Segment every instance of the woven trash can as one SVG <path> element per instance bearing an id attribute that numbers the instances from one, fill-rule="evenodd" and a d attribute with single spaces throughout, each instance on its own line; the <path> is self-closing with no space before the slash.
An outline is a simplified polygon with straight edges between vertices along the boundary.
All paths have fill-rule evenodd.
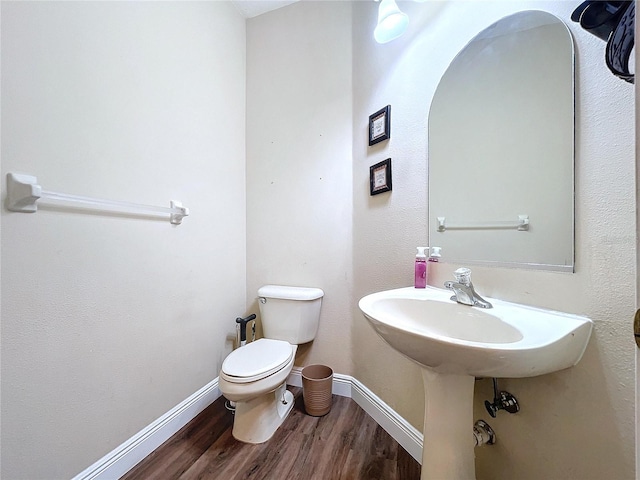
<path id="1" fill-rule="evenodd" d="M 325 415 L 330 411 L 332 403 L 332 389 L 333 371 L 330 367 L 323 365 L 310 365 L 302 368 L 302 375 L 303 397 L 306 413 L 312 416 L 321 416 Z"/>

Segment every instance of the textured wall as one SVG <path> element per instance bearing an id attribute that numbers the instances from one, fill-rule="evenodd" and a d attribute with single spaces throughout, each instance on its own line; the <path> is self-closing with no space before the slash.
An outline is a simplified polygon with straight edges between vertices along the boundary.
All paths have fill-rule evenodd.
<path id="1" fill-rule="evenodd" d="M 472 36 L 498 19 L 516 11 L 531 9 L 548 10 L 568 23 L 576 42 L 576 274 L 570 274 L 474 267 L 474 282 L 482 295 L 585 315 L 595 320 L 595 330 L 583 360 L 575 368 L 539 378 L 501 381 L 501 387 L 517 395 L 523 409 L 516 417 L 503 414 L 489 423 L 497 430 L 499 444 L 477 450 L 477 478 L 560 479 L 634 479 L 635 467 L 634 385 L 635 351 L 630 331 L 636 291 L 634 171 L 634 129 L 633 86 L 614 78 L 604 64 L 604 43 L 570 22 L 572 2 L 403 2 L 401 6 L 412 18 L 408 32 L 396 42 L 380 46 L 373 43 L 371 29 L 375 22 L 376 4 L 356 3 L 354 9 L 354 291 L 356 299 L 369 292 L 411 284 L 414 247 L 427 242 L 426 119 L 433 92 L 448 63 Z M 418 428 L 422 426 L 423 396 L 418 369 L 379 341 L 353 305 L 353 336 L 360 339 L 353 349 L 355 375 Z M 366 146 L 366 117 L 385 104 L 392 104 L 392 140 L 370 148 Z M 393 193 L 368 197 L 367 167 L 387 157 L 393 158 Z M 477 418 L 488 418 L 480 402 L 492 397 L 490 380 L 477 382 Z M 442 263 L 433 270 L 429 283 L 440 287 L 458 265 Z"/>
<path id="2" fill-rule="evenodd" d="M 323 313 L 322 328 L 307 360 L 328 362 L 341 372 L 352 373 L 418 428 L 422 428 L 423 392 L 418 368 L 384 344 L 366 323 L 357 307 L 357 299 L 369 292 L 412 284 L 414 247 L 427 243 L 427 114 L 437 82 L 456 53 L 478 32 L 505 15 L 527 9 L 542 9 L 555 14 L 567 22 L 575 36 L 577 57 L 576 126 L 576 274 L 569 274 L 474 267 L 474 279 L 482 293 L 497 298 L 587 315 L 596 321 L 594 336 L 581 363 L 573 369 L 533 379 L 503 381 L 501 385 L 516 394 L 524 407 L 520 414 L 491 420 L 501 440 L 494 448 L 478 450 L 478 478 L 634 478 L 634 349 L 627 331 L 633 308 L 636 274 L 634 258 L 635 226 L 633 195 L 633 88 L 610 75 L 603 62 L 603 43 L 569 22 L 574 5 L 567 2 L 402 2 L 402 8 L 412 16 L 409 31 L 396 42 L 381 46 L 373 42 L 372 29 L 376 19 L 376 3 L 353 1 L 352 66 L 343 55 L 351 43 L 343 34 L 343 18 L 329 19 L 318 2 L 303 2 L 248 22 L 248 300 L 261 283 L 276 282 L 332 282 L 326 306 L 337 300 L 351 312 L 351 322 L 337 309 L 337 317 Z M 315 194 L 319 182 L 318 165 L 344 165 L 323 156 L 324 142 L 310 134 L 322 121 L 312 113 L 324 112 L 325 90 L 330 85 L 342 92 L 351 67 L 353 77 L 352 186 L 344 185 L 350 174 L 340 169 L 332 180 L 333 195 L 339 195 L 345 208 L 352 201 L 352 247 L 347 249 L 348 236 L 334 233 L 349 228 L 349 213 L 338 207 L 338 217 L 313 214 L 319 222 L 311 226 L 302 211 L 315 212 L 329 199 L 322 191 Z M 388 104 L 392 105 L 392 139 L 372 147 L 367 146 L 367 116 Z M 391 156 L 393 164 L 393 193 L 369 197 L 368 166 Z M 458 266 L 444 263 L 433 270 L 430 284 L 441 285 Z M 478 417 L 488 417 L 480 403 L 491 395 L 489 380 L 477 382 Z M 352 277 L 333 268 L 343 254 L 345 267 L 353 260 Z M 350 353 L 343 352 L 345 328 L 351 328 Z M 342 140 L 333 139 L 332 149 L 342 148 Z M 345 370 L 350 360 L 354 370 Z M 323 250 L 333 255 L 318 256 Z"/>
<path id="3" fill-rule="evenodd" d="M 636 202 L 636 277 L 640 271 L 640 256 L 638 252 L 640 249 L 640 208 L 637 207 L 640 202 L 640 176 L 638 173 L 640 170 L 640 143 L 635 142 L 636 170 L 636 190 L 635 194 Z M 635 399 L 636 405 L 636 440 L 635 444 L 636 450 L 636 477 L 640 471 L 640 443 L 638 440 L 640 433 L 640 417 L 638 414 L 638 407 L 639 403 L 638 394 L 638 387 L 640 383 L 640 357 L 638 354 L 639 350 L 636 350 L 636 377 L 635 381 L 636 389 Z M 640 89 L 639 84 L 636 80 L 635 85 L 635 111 L 636 119 L 640 114 L 640 101 L 639 97 Z M 640 307 L 640 282 L 636 282 L 636 307 Z M 635 22 L 635 38 L 640 38 L 640 30 L 638 22 Z M 635 48 L 635 65 L 639 65 L 640 55 L 639 50 Z M 638 126 L 638 122 L 636 122 L 636 139 L 639 138 L 640 130 Z"/>
<path id="4" fill-rule="evenodd" d="M 247 21 L 247 66 L 246 279 L 245 275 L 244 64 L 244 23 L 226 3 L 42 3 L 2 3 L 2 170 L 34 173 L 47 189 L 155 204 L 176 197 L 193 211 L 182 225 L 45 209 L 34 215 L 2 212 L 2 478 L 69 478 L 215 377 L 230 346 L 233 318 L 243 310 L 257 312 L 254 293 L 265 282 L 319 286 L 326 292 L 319 334 L 313 344 L 300 349 L 297 364 L 324 363 L 358 378 L 418 428 L 422 426 L 423 394 L 419 369 L 380 341 L 357 309 L 357 299 L 369 292 L 412 284 L 414 247 L 427 241 L 427 113 L 436 84 L 452 58 L 477 32 L 504 15 L 528 8 L 548 10 L 566 21 L 575 35 L 577 57 L 576 274 L 568 274 L 474 267 L 474 282 L 488 296 L 587 315 L 597 324 L 583 361 L 575 368 L 533 379 L 505 380 L 500 385 L 518 396 L 523 412 L 491 421 L 499 436 L 498 445 L 477 451 L 478 478 L 559 479 L 634 479 L 634 348 L 629 333 L 636 283 L 633 143 L 633 88 L 610 75 L 603 62 L 604 43 L 569 22 L 573 2 L 455 2 L 401 3 L 411 18 L 410 30 L 397 41 L 380 47 L 371 39 L 377 5 L 373 2 L 303 2 Z M 392 139 L 372 147 L 367 147 L 367 116 L 387 104 L 392 104 Z M 394 192 L 369 197 L 369 165 L 392 156 Z M 431 284 L 440 286 L 457 266 L 444 263 L 432 271 Z M 488 417 L 479 404 L 491 395 L 489 380 L 477 383 L 477 417 Z"/>
<path id="5" fill-rule="evenodd" d="M 269 283 L 318 287 L 325 291 L 318 334 L 314 341 L 298 349 L 296 365 L 324 363 L 341 373 L 351 373 L 350 311 L 353 304 L 351 250 L 352 239 L 351 160 L 352 133 L 351 128 L 351 5 L 347 2 L 302 2 L 247 20 L 247 310 L 258 314 L 257 291 L 260 286 Z"/>
<path id="6" fill-rule="evenodd" d="M 47 208 L 33 214 L 11 213 L 2 208 L 2 479 L 68 478 L 75 475 L 219 375 L 220 363 L 231 348 L 235 316 L 245 309 L 245 137 L 245 22 L 228 2 L 2 2 L 2 186 L 7 172 L 33 173 L 46 190 L 164 206 L 172 199 L 180 200 L 192 210 L 181 226 L 173 227 L 170 222 Z"/>

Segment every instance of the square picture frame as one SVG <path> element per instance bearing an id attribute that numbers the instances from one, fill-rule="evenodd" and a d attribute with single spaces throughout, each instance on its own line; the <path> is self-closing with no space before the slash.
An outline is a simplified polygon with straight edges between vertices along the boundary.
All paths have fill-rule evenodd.
<path id="1" fill-rule="evenodd" d="M 391 158 L 389 158 L 370 167 L 370 194 L 371 196 L 390 191 L 392 190 L 392 181 Z"/>
<path id="2" fill-rule="evenodd" d="M 369 116 L 369 147 L 383 141 L 390 139 L 390 114 L 391 106 L 388 105 Z"/>

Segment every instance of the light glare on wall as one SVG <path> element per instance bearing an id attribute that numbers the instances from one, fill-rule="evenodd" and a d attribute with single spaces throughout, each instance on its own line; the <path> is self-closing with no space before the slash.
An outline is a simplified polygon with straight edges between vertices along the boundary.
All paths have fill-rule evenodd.
<path id="1" fill-rule="evenodd" d="M 378 12 L 378 22 L 374 32 L 374 37 L 377 42 L 381 44 L 387 43 L 401 36 L 407 28 L 409 21 L 408 16 L 401 11 L 394 0 L 381 0 Z"/>

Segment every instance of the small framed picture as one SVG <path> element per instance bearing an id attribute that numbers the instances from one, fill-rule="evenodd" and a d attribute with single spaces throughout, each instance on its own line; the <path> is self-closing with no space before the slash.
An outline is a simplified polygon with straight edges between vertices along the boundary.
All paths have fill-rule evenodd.
<path id="1" fill-rule="evenodd" d="M 370 167 L 370 195 L 374 195 L 392 190 L 391 160 L 391 157 Z"/>
<path id="2" fill-rule="evenodd" d="M 390 138 L 390 104 L 380 110 L 369 116 L 369 146 L 373 145 Z"/>

